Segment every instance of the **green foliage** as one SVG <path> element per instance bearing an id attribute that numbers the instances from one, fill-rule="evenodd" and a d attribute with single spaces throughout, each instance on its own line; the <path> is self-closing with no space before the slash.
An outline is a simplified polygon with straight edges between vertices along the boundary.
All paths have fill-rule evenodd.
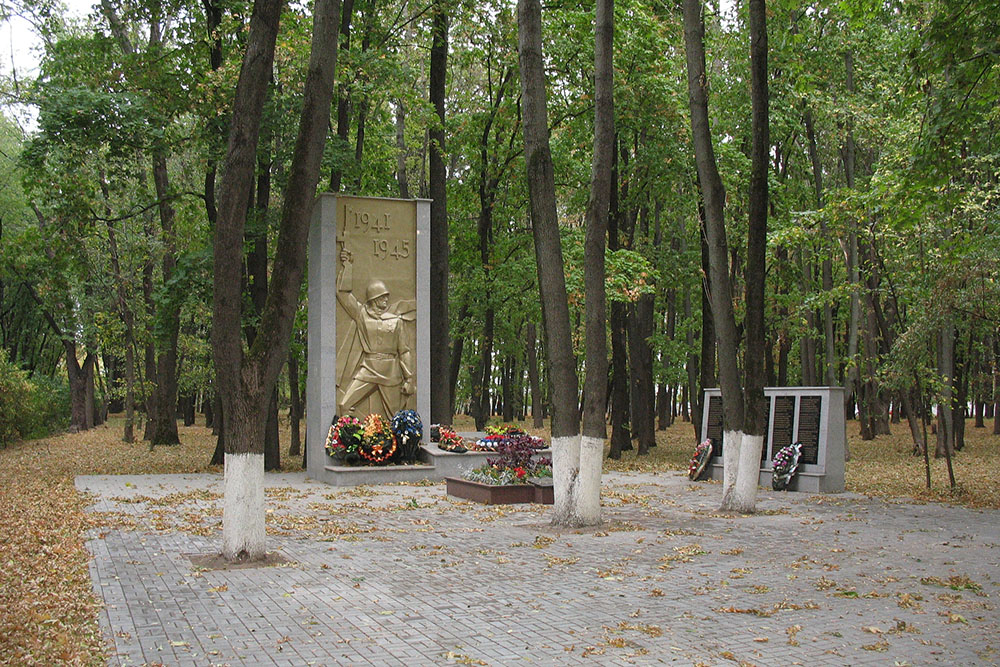
<path id="1" fill-rule="evenodd" d="M 771 361 L 784 354 L 790 384 L 803 377 L 801 348 L 823 345 L 822 314 L 831 311 L 838 381 L 858 367 L 887 390 L 905 389 L 911 381 L 934 393 L 943 385 L 935 360 L 936 333 L 945 322 L 957 323 L 983 387 L 1000 316 L 1000 252 L 991 240 L 1000 233 L 1000 147 L 997 143 L 998 52 L 995 7 L 982 0 L 885 4 L 850 0 L 830 3 L 768 2 L 771 156 L 766 323 Z M 20 367 L 54 371 L 53 344 L 43 353 L 10 341 L 44 339 L 43 308 L 80 343 L 121 359 L 127 344 L 123 309 L 135 316 L 134 349 L 169 338 L 179 327 L 182 392 L 210 386 L 210 229 L 203 197 L 206 173 L 223 158 L 231 96 L 239 70 L 249 4 L 226 5 L 217 34 L 224 56 L 221 67 L 210 67 L 203 5 L 184 1 L 163 5 L 110 0 L 135 48 L 124 52 L 103 8 L 77 26 L 63 20 L 55 6 L 33 4 L 46 41 L 40 76 L 18 88 L 38 110 L 38 124 L 19 163 L 22 139 L 15 126 L 0 126 L 0 273 L 5 344 Z M 541 319 L 523 162 L 514 6 L 497 1 L 451 4 L 446 137 L 450 242 L 450 338 L 464 342 L 458 397 L 471 395 L 469 378 L 483 351 L 486 313 L 493 312 L 493 384 L 506 372 L 523 379 L 525 326 Z M 681 385 L 699 350 L 702 276 L 697 188 L 689 128 L 683 33 L 677 6 L 622 0 L 615 5 L 616 246 L 606 257 L 608 300 L 628 303 L 655 298 L 654 365 L 659 381 Z M 438 123 L 426 95 L 430 18 L 421 8 L 394 1 L 355 4 L 351 44 L 339 54 L 338 85 L 351 110 L 346 141 L 328 140 L 323 176 L 340 169 L 344 192 L 397 197 L 397 129 L 401 129 L 410 196 L 426 196 L 427 130 Z M 593 142 L 593 5 L 548 4 L 543 12 L 549 119 L 574 341 L 582 342 L 584 212 L 588 198 Z M 725 211 L 736 314 L 742 319 L 750 139 L 746 4 L 707 6 L 706 10 L 709 103 L 715 147 L 726 194 Z M 292 4 L 283 12 L 258 159 L 272 175 L 270 215 L 252 216 L 247 225 L 272 240 L 296 131 L 311 36 L 308 7 Z M 159 230 L 150 156 L 155 149 L 167 155 L 178 264 L 173 276 L 164 280 L 162 258 L 170 246 Z M 877 304 L 886 316 L 885 332 L 862 311 L 861 331 L 879 331 L 849 360 L 849 329 L 852 300 Z M 861 249 L 859 282 L 852 284 L 845 257 L 855 237 Z M 812 119 L 822 191 L 817 196 L 805 115 Z M 158 9 L 170 10 L 160 44 L 149 44 Z M 857 144 L 853 183 L 848 182 L 845 165 L 848 136 Z M 121 276 L 115 278 L 107 247 L 116 234 Z M 830 264 L 833 288 L 822 287 L 823 262 Z M 304 291 L 296 329 L 303 331 L 307 314 Z M 358 161 L 359 116 L 364 113 L 365 133 Z M 847 57 L 853 60 L 853 88 L 847 84 Z M 161 315 L 180 306 L 180 323 Z M 301 335 L 292 352 L 305 362 Z"/>
<path id="2" fill-rule="evenodd" d="M 607 253 L 606 257 L 607 285 L 607 293 L 609 301 L 636 302 L 643 294 L 654 294 L 658 276 L 657 271 L 646 257 L 639 252 L 627 249 L 619 249 Z"/>
<path id="3" fill-rule="evenodd" d="M 20 439 L 39 438 L 56 431 L 68 424 L 68 389 L 63 385 L 44 378 L 30 378 L 28 374 L 9 361 L 6 350 L 0 348 L 0 446 L 5 446 Z"/>
<path id="4" fill-rule="evenodd" d="M 6 351 L 0 348 L 0 445 L 5 446 L 9 443 L 20 439 L 26 428 L 26 420 L 24 412 L 24 407 L 28 402 L 32 389 L 26 373 L 21 371 L 8 361 Z"/>

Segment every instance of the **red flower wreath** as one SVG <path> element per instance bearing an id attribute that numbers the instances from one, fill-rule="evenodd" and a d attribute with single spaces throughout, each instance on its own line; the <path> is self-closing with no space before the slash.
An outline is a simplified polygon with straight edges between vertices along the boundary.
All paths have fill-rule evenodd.
<path id="1" fill-rule="evenodd" d="M 700 478 L 711 456 L 712 446 L 711 440 L 705 440 L 696 446 L 688 468 L 688 475 L 690 480 L 695 481 Z"/>

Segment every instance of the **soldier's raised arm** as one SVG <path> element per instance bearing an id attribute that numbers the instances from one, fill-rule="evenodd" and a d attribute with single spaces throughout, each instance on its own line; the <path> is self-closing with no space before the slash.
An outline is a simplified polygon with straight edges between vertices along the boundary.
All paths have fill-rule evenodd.
<path id="1" fill-rule="evenodd" d="M 351 254 L 348 250 L 342 249 L 340 255 L 340 259 L 342 263 L 342 268 L 338 275 L 337 282 L 337 297 L 338 301 L 347 312 L 350 317 L 355 320 L 359 318 L 361 314 L 361 304 L 353 294 L 353 264 Z"/>

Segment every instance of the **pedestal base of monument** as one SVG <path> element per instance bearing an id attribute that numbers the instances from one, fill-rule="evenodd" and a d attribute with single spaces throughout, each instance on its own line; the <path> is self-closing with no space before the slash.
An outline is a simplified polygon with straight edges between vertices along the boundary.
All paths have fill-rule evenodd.
<path id="1" fill-rule="evenodd" d="M 496 452 L 468 452 L 459 454 L 441 450 L 434 444 L 422 445 L 418 456 L 421 462 L 413 465 L 361 466 L 326 465 L 323 469 L 322 477 L 318 480 L 334 486 L 375 485 L 424 481 L 439 482 L 449 477 L 460 478 L 464 472 L 487 465 L 487 459 L 498 457 Z M 538 450 L 536 457 L 552 457 L 551 449 Z M 539 500 L 526 502 L 544 502 Z"/>
<path id="2" fill-rule="evenodd" d="M 787 487 L 787 491 L 794 491 L 812 493 L 842 493 L 845 489 L 844 478 L 816 472 L 804 471 L 800 469 L 795 475 Z M 719 464 L 709 464 L 708 469 L 709 475 L 712 480 L 723 481 L 723 466 Z M 772 474 L 771 469 L 760 469 L 759 485 L 770 490 Z"/>
<path id="3" fill-rule="evenodd" d="M 426 464 L 416 465 L 360 466 L 326 466 L 324 470 L 324 477 L 322 481 L 334 486 L 348 486 L 371 485 L 411 482 L 419 482 L 425 480 L 440 481 L 441 477 L 434 467 Z"/>

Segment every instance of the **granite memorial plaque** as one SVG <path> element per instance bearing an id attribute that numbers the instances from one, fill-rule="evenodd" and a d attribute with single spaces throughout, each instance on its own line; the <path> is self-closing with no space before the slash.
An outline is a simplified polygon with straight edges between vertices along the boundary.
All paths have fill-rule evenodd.
<path id="1" fill-rule="evenodd" d="M 723 437 L 723 422 L 722 401 L 721 396 L 711 396 L 708 400 L 706 438 L 711 440 L 713 449 L 712 456 L 717 457 L 722 455 Z"/>
<path id="2" fill-rule="evenodd" d="M 388 419 L 403 408 L 416 409 L 416 236 L 415 209 L 409 201 L 338 197 L 337 243 L 339 247 L 337 281 L 337 395 L 338 415 L 352 415 L 362 420 L 367 414 L 380 413 Z"/>
<path id="3" fill-rule="evenodd" d="M 822 405 L 822 398 L 818 396 L 802 396 L 799 400 L 798 425 L 797 440 L 802 443 L 800 464 L 817 464 L 819 455 L 819 436 Z"/>
<path id="4" fill-rule="evenodd" d="M 793 433 L 796 397 L 792 396 L 776 396 L 773 417 L 773 422 L 771 440 L 772 455 L 783 447 L 793 443 Z"/>

